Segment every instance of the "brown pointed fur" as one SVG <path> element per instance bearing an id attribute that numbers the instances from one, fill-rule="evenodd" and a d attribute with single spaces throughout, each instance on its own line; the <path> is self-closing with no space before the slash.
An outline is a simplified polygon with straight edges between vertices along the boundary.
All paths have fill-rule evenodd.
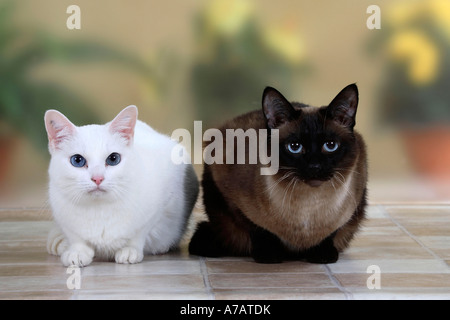
<path id="1" fill-rule="evenodd" d="M 366 147 L 360 134 L 353 130 L 352 136 L 343 131 L 342 135 L 349 139 L 355 139 L 354 148 L 346 160 L 346 169 L 337 169 L 333 177 L 318 187 L 313 187 L 298 179 L 291 179 L 291 173 L 280 164 L 279 172 L 272 176 L 264 176 L 260 174 L 261 164 L 230 165 L 226 164 L 205 164 L 202 184 L 203 186 L 205 208 L 209 219 L 209 236 L 194 238 L 190 248 L 191 253 L 211 256 L 234 255 L 251 255 L 253 246 L 252 235 L 256 230 L 264 229 L 277 236 L 288 251 L 297 252 L 303 251 L 318 245 L 332 234 L 332 242 L 337 250 L 341 251 L 347 247 L 364 218 L 366 202 L 367 163 Z M 240 116 L 227 122 L 220 128 L 224 138 L 224 151 L 226 146 L 225 129 L 267 129 L 267 124 L 263 113 L 258 110 Z M 280 143 L 291 130 L 288 126 L 299 125 L 294 121 L 287 123 L 279 128 Z M 302 109 L 305 114 L 318 112 L 319 108 L 293 103 L 295 110 Z M 198 249 L 200 241 L 209 242 L 210 250 Z M 335 130 L 340 131 L 339 125 L 330 120 L 325 120 L 327 126 L 335 126 Z"/>

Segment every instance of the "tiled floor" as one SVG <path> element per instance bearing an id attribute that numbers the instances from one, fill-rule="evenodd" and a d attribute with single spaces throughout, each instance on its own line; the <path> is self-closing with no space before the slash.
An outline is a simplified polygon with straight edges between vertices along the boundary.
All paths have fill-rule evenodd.
<path id="1" fill-rule="evenodd" d="M 74 270 L 63 267 L 58 258 L 47 254 L 45 248 L 46 237 L 51 223 L 48 212 L 34 209 L 0 209 L 0 299 L 428 299 L 450 299 L 450 205 L 401 205 L 371 204 L 369 211 L 369 217 L 362 231 L 336 264 L 317 265 L 300 262 L 288 262 L 271 265 L 256 264 L 249 258 L 228 258 L 212 259 L 189 256 L 185 247 L 178 252 L 157 256 L 147 256 L 142 263 L 134 265 L 120 265 L 110 262 L 95 262 L 86 268 Z M 69 289 L 68 285 L 74 285 L 79 271 L 79 289 Z"/>

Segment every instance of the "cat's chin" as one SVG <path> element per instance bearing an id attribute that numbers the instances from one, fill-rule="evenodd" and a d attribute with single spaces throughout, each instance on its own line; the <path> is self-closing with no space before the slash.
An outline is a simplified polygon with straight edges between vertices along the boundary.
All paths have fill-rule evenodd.
<path id="1" fill-rule="evenodd" d="M 108 193 L 107 192 L 105 189 L 97 187 L 98 188 L 93 188 L 93 189 L 88 191 L 88 194 L 93 197 L 101 197 Z"/>
<path id="2" fill-rule="evenodd" d="M 316 188 L 321 186 L 325 181 L 326 183 L 326 180 L 310 179 L 312 180 L 308 180 L 304 181 L 305 183 L 311 187 L 312 187 Z"/>

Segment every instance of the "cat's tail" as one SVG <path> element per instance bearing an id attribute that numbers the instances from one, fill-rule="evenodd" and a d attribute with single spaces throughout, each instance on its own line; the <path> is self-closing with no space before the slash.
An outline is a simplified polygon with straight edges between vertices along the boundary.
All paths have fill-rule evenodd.
<path id="1" fill-rule="evenodd" d="M 66 251 L 68 247 L 68 243 L 63 234 L 60 228 L 55 225 L 56 226 L 53 226 L 48 235 L 47 242 L 47 252 L 52 255 L 61 256 L 62 253 Z"/>
<path id="2" fill-rule="evenodd" d="M 198 203 L 199 197 L 198 197 L 200 189 L 198 179 L 195 171 L 192 165 L 187 165 L 185 169 L 184 176 L 184 216 L 185 222 L 181 231 L 182 236 L 179 242 L 178 247 L 187 247 L 188 244 L 192 236 L 198 222 L 201 218 L 198 212 L 199 207 L 200 209 L 200 204 Z"/>

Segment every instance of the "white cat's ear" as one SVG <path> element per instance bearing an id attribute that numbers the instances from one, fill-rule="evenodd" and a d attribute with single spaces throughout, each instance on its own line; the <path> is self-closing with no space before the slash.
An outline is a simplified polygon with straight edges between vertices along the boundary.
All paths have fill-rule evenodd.
<path id="1" fill-rule="evenodd" d="M 121 111 L 110 124 L 109 130 L 113 134 L 118 133 L 122 137 L 130 143 L 134 136 L 134 131 L 137 119 L 138 111 L 136 106 L 130 105 Z"/>
<path id="2" fill-rule="evenodd" d="M 76 126 L 69 121 L 63 114 L 58 111 L 54 110 L 47 110 L 44 117 L 45 125 L 49 141 L 49 147 L 50 151 L 54 150 L 59 149 L 60 144 L 64 141 L 68 139 L 73 135 L 76 130 Z"/>

